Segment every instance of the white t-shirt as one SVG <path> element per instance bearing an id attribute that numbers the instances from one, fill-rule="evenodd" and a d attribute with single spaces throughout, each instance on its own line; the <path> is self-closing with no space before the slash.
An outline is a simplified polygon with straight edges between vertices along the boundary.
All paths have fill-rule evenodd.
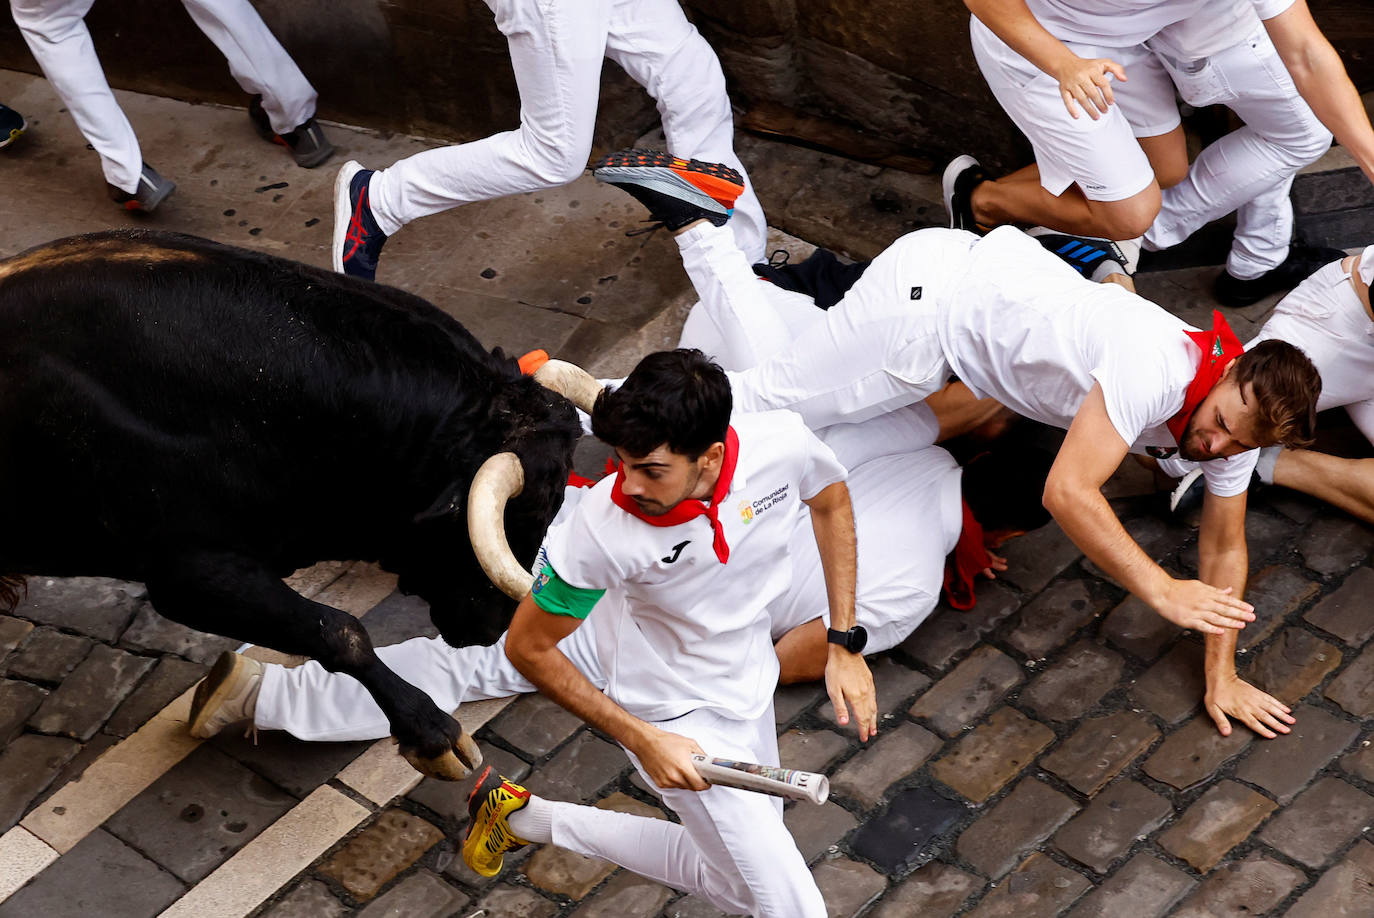
<path id="1" fill-rule="evenodd" d="M 1228 36 L 1230 40 L 1198 56 L 1234 45 L 1246 37 L 1248 30 L 1237 33 L 1238 23 L 1254 23 L 1246 6 L 1262 19 L 1272 18 L 1290 7 L 1295 0 L 1027 0 L 1027 6 L 1046 30 L 1059 39 L 1103 48 L 1126 47 L 1146 41 L 1167 27 L 1191 19 L 1197 39 L 1214 42 L 1221 36 Z"/>
<path id="2" fill-rule="evenodd" d="M 720 504 L 719 515 L 730 550 L 728 563 L 721 565 L 714 551 L 712 527 L 704 515 L 677 526 L 655 527 L 613 504 L 614 477 L 608 476 L 588 491 L 568 518 L 550 528 L 545 544 L 548 562 L 561 580 L 577 589 L 607 591 L 589 614 L 596 617 L 597 651 L 607 681 L 606 694 L 632 714 L 648 721 L 664 721 L 704 707 L 730 718 L 749 719 L 760 716 L 771 702 L 780 672 L 770 636 L 770 605 L 786 591 L 792 579 L 791 541 L 803 503 L 845 476 L 845 469 L 792 411 L 737 415 L 732 421 L 739 440 L 738 461 L 729 491 Z"/>
<path id="3" fill-rule="evenodd" d="M 1101 384 L 1109 420 L 1131 451 L 1164 458 L 1177 453 L 1177 443 L 1165 425 L 1181 408 L 1201 357 L 1198 347 L 1184 334 L 1193 327 L 1150 302 L 1113 284 L 1091 284 L 1028 236 L 1009 226 L 992 231 L 974 246 L 957 295 L 941 305 L 938 326 L 942 346 L 955 373 L 979 396 L 992 396 L 1019 414 L 1067 430 L 1094 383 Z M 1211 492 L 1230 497 L 1246 491 L 1258 452 L 1251 450 L 1236 456 L 1201 463 Z"/>

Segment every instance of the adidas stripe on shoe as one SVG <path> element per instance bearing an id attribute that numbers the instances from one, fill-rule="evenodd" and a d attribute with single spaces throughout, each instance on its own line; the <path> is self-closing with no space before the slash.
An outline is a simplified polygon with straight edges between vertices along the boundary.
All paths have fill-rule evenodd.
<path id="1" fill-rule="evenodd" d="M 1099 283 L 1111 274 L 1133 275 L 1139 258 L 1139 244 L 1133 240 L 1119 243 L 1105 238 L 1065 234 L 1040 225 L 1027 230 L 1045 249 L 1058 257 L 1085 277 Z"/>
<path id="2" fill-rule="evenodd" d="M 677 230 L 700 218 L 720 227 L 728 221 L 737 198 L 744 190 L 744 181 L 739 173 L 726 165 L 678 158 L 659 151 L 643 150 L 627 150 L 610 154 L 593 165 L 596 180 L 623 188 L 649 209 L 651 218 L 671 230 Z"/>

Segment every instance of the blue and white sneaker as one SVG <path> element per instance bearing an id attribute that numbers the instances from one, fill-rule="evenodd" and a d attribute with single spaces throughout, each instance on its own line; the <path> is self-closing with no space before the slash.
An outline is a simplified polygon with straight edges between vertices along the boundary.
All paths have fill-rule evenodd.
<path id="1" fill-rule="evenodd" d="M 27 122 L 20 113 L 0 103 L 0 149 L 8 146 L 21 136 L 27 128 Z"/>
<path id="2" fill-rule="evenodd" d="M 620 187 L 647 207 L 653 220 L 663 224 L 668 230 L 676 230 L 702 218 L 717 226 L 724 226 L 732 213 L 736 199 L 744 190 L 744 182 L 739 172 L 725 165 L 694 160 L 686 160 L 658 151 L 632 149 L 609 154 L 593 165 L 593 173 L 596 180 Z"/>
<path id="3" fill-rule="evenodd" d="M 355 161 L 349 161 L 340 170 L 336 177 L 334 195 L 335 210 L 332 243 L 332 264 L 336 272 L 369 280 L 375 280 L 380 252 L 388 237 L 380 229 L 372 213 L 369 201 L 369 182 L 375 171 L 365 169 Z"/>
<path id="4" fill-rule="evenodd" d="M 1135 239 L 1118 242 L 1104 238 L 1067 234 L 1042 226 L 1036 226 L 1027 230 L 1028 235 L 1036 238 L 1044 248 L 1060 258 L 1089 280 L 1100 282 L 1112 274 L 1121 274 L 1127 277 L 1133 276 L 1139 261 L 1140 239 Z"/>

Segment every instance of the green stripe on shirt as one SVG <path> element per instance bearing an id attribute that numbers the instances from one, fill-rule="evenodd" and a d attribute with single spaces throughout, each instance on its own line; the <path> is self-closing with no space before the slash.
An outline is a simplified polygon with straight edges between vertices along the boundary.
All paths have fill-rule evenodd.
<path id="1" fill-rule="evenodd" d="M 541 609 L 552 614 L 571 616 L 578 619 L 585 619 L 595 605 L 605 593 L 605 589 L 586 589 L 573 586 L 561 579 L 550 564 L 546 564 L 534 582 L 532 589 L 532 598 Z"/>

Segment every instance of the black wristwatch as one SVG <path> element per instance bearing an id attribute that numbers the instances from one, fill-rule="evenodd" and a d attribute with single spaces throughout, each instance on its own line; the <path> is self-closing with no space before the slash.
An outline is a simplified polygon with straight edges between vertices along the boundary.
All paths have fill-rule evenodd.
<path id="1" fill-rule="evenodd" d="M 833 629 L 827 629 L 827 639 L 828 643 L 840 645 L 852 653 L 860 654 L 866 645 L 868 637 L 866 630 L 858 624 L 846 631 L 840 631 Z"/>

